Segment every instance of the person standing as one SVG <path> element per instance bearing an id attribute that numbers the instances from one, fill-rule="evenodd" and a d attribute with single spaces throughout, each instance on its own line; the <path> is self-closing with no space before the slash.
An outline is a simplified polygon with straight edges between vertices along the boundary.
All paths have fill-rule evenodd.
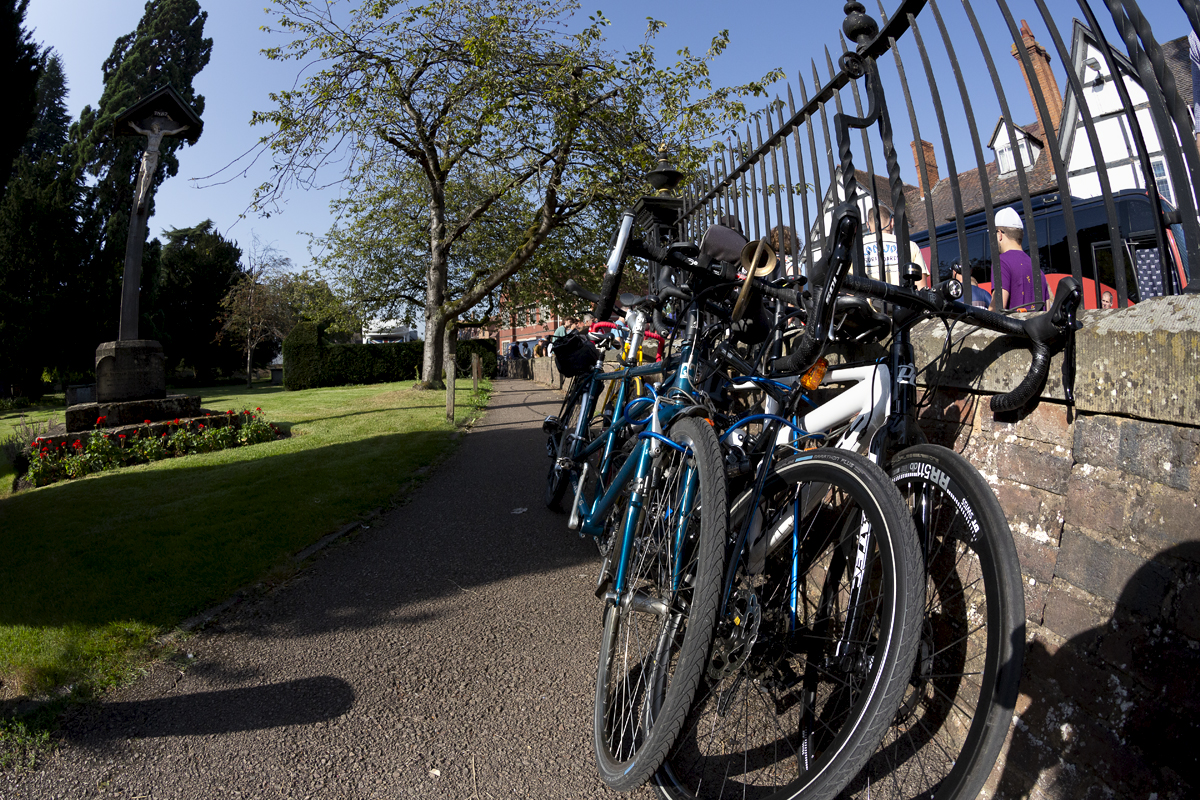
<path id="1" fill-rule="evenodd" d="M 897 240 L 894 231 L 894 218 L 891 210 L 887 205 L 879 204 L 877 208 L 867 210 L 863 240 L 864 262 L 867 269 L 867 277 L 879 280 L 880 251 L 882 247 L 885 275 L 883 280 L 894 285 L 900 285 L 900 263 Z M 922 278 L 918 285 L 927 286 L 927 269 L 919 247 L 910 240 L 908 258 L 904 263 L 915 263 L 922 268 Z M 877 214 L 879 227 L 877 233 L 876 224 Z"/>
<path id="2" fill-rule="evenodd" d="M 1011 309 L 1025 308 L 1039 302 L 1034 288 L 1032 260 L 1022 249 L 1023 235 L 1023 225 L 1020 217 L 1014 209 L 1007 207 L 999 210 L 994 219 L 1001 271 L 1001 297 L 1003 307 Z M 1048 307 L 1052 298 L 1044 273 L 1040 276 L 1041 286 L 1041 298 Z"/>

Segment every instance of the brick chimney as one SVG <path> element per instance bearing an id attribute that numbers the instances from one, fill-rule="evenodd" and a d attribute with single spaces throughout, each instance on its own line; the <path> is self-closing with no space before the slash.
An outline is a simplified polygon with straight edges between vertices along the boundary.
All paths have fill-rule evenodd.
<path id="1" fill-rule="evenodd" d="M 1028 53 L 1033 70 L 1032 78 L 1026 71 L 1015 42 L 1012 46 L 1011 53 L 1021 67 L 1034 109 L 1044 132 L 1053 129 L 1057 134 L 1062 115 L 1063 101 L 1062 96 L 1050 66 L 1050 57 L 1045 48 L 1038 43 L 1025 20 L 1022 20 L 1020 29 L 1022 42 Z M 1033 88 L 1036 83 L 1044 99 L 1051 119 L 1042 119 Z"/>
<path id="2" fill-rule="evenodd" d="M 919 143 L 925 163 L 925 174 L 921 168 L 921 160 L 918 154 L 918 142 L 911 142 L 917 174 L 920 181 L 922 198 L 930 192 L 932 186 L 936 186 L 940 179 L 936 157 L 933 144 L 922 139 Z M 926 173 L 928 177 L 928 184 L 926 180 Z"/>

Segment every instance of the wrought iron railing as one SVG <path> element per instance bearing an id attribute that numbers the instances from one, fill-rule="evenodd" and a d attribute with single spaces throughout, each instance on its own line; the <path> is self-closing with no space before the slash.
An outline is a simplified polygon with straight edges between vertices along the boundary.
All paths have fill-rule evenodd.
<path id="1" fill-rule="evenodd" d="M 811 61 L 811 84 L 800 75 L 798 109 L 791 86 L 714 154 L 707 171 L 685 186 L 680 235 L 695 239 L 722 217 L 738 217 L 750 239 L 776 232 L 778 251 L 804 271 L 819 257 L 832 207 L 848 197 L 859 201 L 881 254 L 885 246 L 880 204 L 892 209 L 896 250 L 905 255 L 915 239 L 935 280 L 959 259 L 968 295 L 977 278 L 1000 286 L 995 217 L 999 208 L 1014 207 L 1023 223 L 1024 247 L 1033 262 L 1035 294 L 1042 301 L 1039 275 L 1071 274 L 1084 283 L 1087 307 L 1122 307 L 1151 297 L 1185 291 L 1192 272 L 1200 269 L 1200 233 L 1195 192 L 1200 183 L 1200 162 L 1191 110 L 1190 64 L 1182 37 L 1161 44 L 1135 0 L 1105 0 L 1108 18 L 1103 25 L 1087 0 L 1050 10 L 1045 0 L 1025 0 L 1015 16 L 1007 0 L 957 0 L 902 0 L 890 17 L 880 2 L 877 22 L 859 2 L 848 2 L 837 64 L 826 48 L 823 70 Z M 917 184 L 905 184 L 893 139 L 910 132 Z M 904 97 L 909 131 L 895 130 L 888 103 L 899 94 Z M 1200 31 L 1200 0 L 1177 0 L 1188 23 Z M 989 139 L 978 122 L 981 107 L 1000 112 Z M 1048 63 L 1056 56 L 1065 69 L 1067 82 L 1061 88 Z M 911 76 L 904 66 L 914 49 L 922 77 Z M 1023 76 L 1032 110 L 1013 92 Z M 1001 47 L 1014 57 L 1019 72 L 997 58 Z M 936 122 L 936 143 L 925 142 L 931 116 Z M 1104 25 L 1119 36 L 1123 51 L 1112 44 Z M 949 174 L 939 175 L 937 151 Z M 861 248 L 855 270 L 865 273 Z M 1023 115 L 1035 116 L 1034 124 L 1020 124 Z M 1071 17 L 1069 42 L 1062 26 Z"/>

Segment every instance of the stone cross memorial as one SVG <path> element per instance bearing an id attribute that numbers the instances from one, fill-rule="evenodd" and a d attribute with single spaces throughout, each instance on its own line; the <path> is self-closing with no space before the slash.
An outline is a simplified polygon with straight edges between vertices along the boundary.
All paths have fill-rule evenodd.
<path id="1" fill-rule="evenodd" d="M 195 143 L 204 127 L 197 115 L 172 87 L 166 86 L 139 101 L 120 115 L 114 124 L 114 136 L 146 136 L 146 142 L 136 183 L 130 218 L 123 278 L 118 341 L 101 343 L 96 350 L 96 402 L 68 408 L 66 424 L 69 432 L 91 428 L 98 416 L 104 416 L 114 425 L 185 416 L 199 410 L 199 399 L 185 396 L 167 396 L 163 350 L 160 342 L 139 338 L 138 328 L 142 257 L 155 175 L 163 137 L 177 137 Z"/>

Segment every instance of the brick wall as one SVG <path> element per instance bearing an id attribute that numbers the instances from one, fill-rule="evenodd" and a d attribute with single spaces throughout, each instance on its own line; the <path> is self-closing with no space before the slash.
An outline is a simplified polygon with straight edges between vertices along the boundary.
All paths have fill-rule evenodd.
<path id="1" fill-rule="evenodd" d="M 1062 401 L 1060 355 L 1042 402 L 1022 413 L 997 417 L 988 409 L 987 398 L 1020 380 L 1029 356 L 989 333 L 969 336 L 941 370 L 931 370 L 929 384 L 941 383 L 921 421 L 930 437 L 961 451 L 987 477 L 1007 513 L 1021 561 L 1026 603 L 1026 654 L 1021 693 L 1005 755 L 994 770 L 984 795 L 1009 798 L 1179 798 L 1200 796 L 1200 467 L 1200 370 L 1200 298 L 1162 298 L 1128 310 L 1089 312 L 1077 339 L 1077 405 L 1073 414 Z M 931 327 L 914 343 L 921 364 L 943 349 L 945 335 Z"/>

